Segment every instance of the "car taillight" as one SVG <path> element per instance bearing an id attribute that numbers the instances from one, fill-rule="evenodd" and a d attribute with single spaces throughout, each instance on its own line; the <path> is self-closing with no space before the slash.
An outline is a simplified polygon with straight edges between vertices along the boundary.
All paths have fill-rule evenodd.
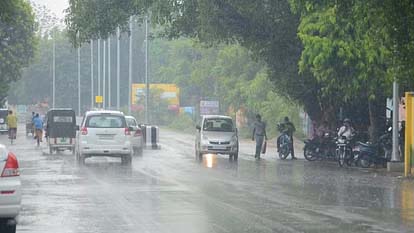
<path id="1" fill-rule="evenodd" d="M 136 136 L 142 136 L 142 132 L 141 129 L 137 129 L 135 132 L 134 136 L 138 137 Z"/>
<path id="2" fill-rule="evenodd" d="M 83 135 L 87 135 L 88 133 L 88 131 L 86 127 L 83 127 L 81 130 L 81 134 Z"/>
<path id="3" fill-rule="evenodd" d="M 125 135 L 131 135 L 131 133 L 129 129 L 127 128 L 125 128 Z"/>
<path id="4" fill-rule="evenodd" d="M 1 176 L 2 177 L 20 176 L 19 169 L 18 162 L 16 157 L 13 153 L 9 152 L 7 160 L 2 173 Z"/>

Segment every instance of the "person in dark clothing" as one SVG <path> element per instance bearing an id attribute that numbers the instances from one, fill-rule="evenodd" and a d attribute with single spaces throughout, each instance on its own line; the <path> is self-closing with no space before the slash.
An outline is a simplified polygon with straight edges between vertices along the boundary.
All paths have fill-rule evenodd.
<path id="1" fill-rule="evenodd" d="M 261 120 L 261 117 L 258 113 L 256 116 L 256 120 L 254 123 L 253 133 L 252 138 L 253 142 L 254 140 L 256 141 L 256 145 L 255 158 L 259 159 L 262 148 L 262 147 L 264 140 L 267 140 L 266 128 L 266 124 Z"/>
<path id="2" fill-rule="evenodd" d="M 284 122 L 280 124 L 281 126 L 281 132 L 286 132 L 286 133 L 290 138 L 290 147 L 292 159 L 293 160 L 297 159 L 295 156 L 294 151 L 294 147 L 293 134 L 296 130 L 294 124 L 291 122 L 290 121 L 288 117 L 287 116 L 284 118 Z M 277 146 L 278 152 L 280 149 L 280 135 L 277 140 Z"/>

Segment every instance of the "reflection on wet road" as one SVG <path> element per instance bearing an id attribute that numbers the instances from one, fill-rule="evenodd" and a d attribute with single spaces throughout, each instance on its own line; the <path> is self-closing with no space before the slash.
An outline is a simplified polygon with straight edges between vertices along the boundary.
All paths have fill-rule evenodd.
<path id="1" fill-rule="evenodd" d="M 85 166 L 78 166 L 70 152 L 48 155 L 45 144 L 42 149 L 36 149 L 33 141 L 20 134 L 16 145 L 9 147 L 19 155 L 23 186 L 23 208 L 18 220 L 18 232 L 42 233 L 47 232 L 74 232 L 78 233 L 89 232 L 103 233 L 110 232 L 187 232 L 191 233 L 206 232 L 372 232 L 412 232 L 414 228 L 414 182 L 389 175 L 381 171 L 369 171 L 357 169 L 338 169 L 337 164 L 323 163 L 312 163 L 301 160 L 295 161 L 281 161 L 269 154 L 259 161 L 254 160 L 252 154 L 254 148 L 243 147 L 238 161 L 230 161 L 227 156 L 217 155 L 206 155 L 200 163 L 195 160 L 194 152 L 193 137 L 163 130 L 161 134 L 162 150 L 146 150 L 143 157 L 134 157 L 131 166 L 122 165 L 116 158 L 98 158 L 88 159 Z M 5 136 L 0 136 L 0 142 L 8 144 Z"/>

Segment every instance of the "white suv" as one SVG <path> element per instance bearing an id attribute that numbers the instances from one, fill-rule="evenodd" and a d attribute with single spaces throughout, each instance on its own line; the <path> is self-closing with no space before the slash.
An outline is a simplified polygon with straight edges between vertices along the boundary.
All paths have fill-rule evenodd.
<path id="1" fill-rule="evenodd" d="M 125 117 L 123 113 L 118 111 L 109 111 L 103 110 L 101 111 L 88 111 L 85 115 L 80 126 L 80 130 L 77 136 L 76 145 L 76 156 L 78 161 L 83 164 L 86 158 L 94 156 L 102 156 L 119 157 L 122 159 L 122 163 L 131 163 L 133 151 L 130 140 L 131 130 L 127 125 Z"/>
<path id="2" fill-rule="evenodd" d="M 196 136 L 195 149 L 197 159 L 201 160 L 203 155 L 208 153 L 219 154 L 227 154 L 236 161 L 238 157 L 239 146 L 237 129 L 236 128 L 231 117 L 226 116 L 214 115 L 208 115 L 202 117 L 201 124 L 196 127 L 198 131 Z"/>

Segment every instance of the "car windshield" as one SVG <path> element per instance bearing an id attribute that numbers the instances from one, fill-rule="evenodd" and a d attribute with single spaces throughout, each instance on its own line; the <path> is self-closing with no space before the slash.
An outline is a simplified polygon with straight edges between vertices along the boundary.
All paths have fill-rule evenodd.
<path id="1" fill-rule="evenodd" d="M 233 123 L 231 119 L 221 118 L 212 118 L 210 119 L 205 119 L 204 121 L 203 130 L 205 131 L 209 131 L 228 132 L 234 132 Z"/>
<path id="2" fill-rule="evenodd" d="M 98 115 L 94 116 L 90 116 L 86 123 L 86 127 L 91 128 L 125 128 L 125 122 L 124 118 L 120 116 L 110 115 Z"/>
<path id="3" fill-rule="evenodd" d="M 137 125 L 135 120 L 131 118 L 126 118 L 127 125 L 130 127 L 132 126 L 136 126 Z"/>

